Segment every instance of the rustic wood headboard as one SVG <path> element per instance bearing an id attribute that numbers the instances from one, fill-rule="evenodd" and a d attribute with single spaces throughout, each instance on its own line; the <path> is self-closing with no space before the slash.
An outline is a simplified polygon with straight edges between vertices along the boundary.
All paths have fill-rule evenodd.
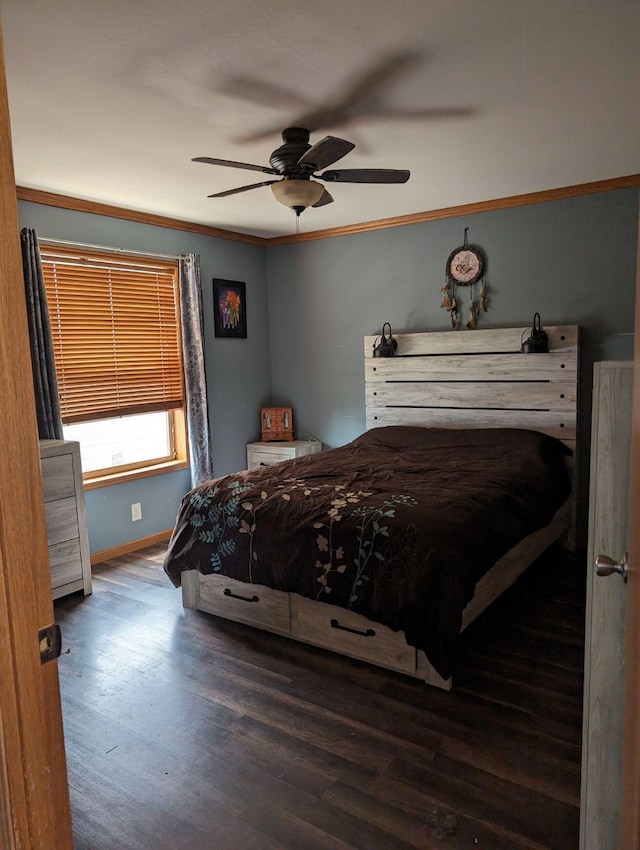
<path id="1" fill-rule="evenodd" d="M 364 337 L 365 368 L 366 424 L 368 429 L 384 425 L 400 424 L 458 428 L 514 427 L 534 429 L 559 438 L 575 452 L 577 408 L 578 358 L 578 325 L 544 327 L 549 339 L 549 354 L 522 354 L 521 340 L 530 334 L 531 328 L 492 329 L 464 331 L 422 332 L 396 335 L 397 351 L 393 357 L 373 357 L 373 348 L 380 335 Z"/>

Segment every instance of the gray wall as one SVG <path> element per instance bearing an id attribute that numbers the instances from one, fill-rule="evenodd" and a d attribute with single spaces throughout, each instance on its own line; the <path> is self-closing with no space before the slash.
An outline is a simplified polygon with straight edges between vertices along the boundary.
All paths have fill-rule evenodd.
<path id="1" fill-rule="evenodd" d="M 450 329 L 448 313 L 439 307 L 448 253 L 463 242 L 464 228 L 469 227 L 468 240 L 483 247 L 488 259 L 489 312 L 481 316 L 479 328 L 529 326 L 538 310 L 545 325 L 571 323 L 582 327 L 580 417 L 582 446 L 588 447 L 592 363 L 601 359 L 628 359 L 632 357 L 638 203 L 638 190 L 629 189 L 300 244 L 275 247 L 267 251 L 272 383 L 275 402 L 293 405 L 297 434 L 317 437 L 330 447 L 343 444 L 365 430 L 363 336 L 380 332 L 386 320 L 395 332 Z M 579 505 L 585 506 L 587 480 L 584 462 L 579 483 Z"/>
<path id="2" fill-rule="evenodd" d="M 439 307 L 445 260 L 452 249 L 462 243 L 466 226 L 469 240 L 482 246 L 488 257 L 489 312 L 481 317 L 480 327 L 529 326 L 537 310 L 544 324 L 577 323 L 582 327 L 581 390 L 581 442 L 587 459 L 592 365 L 595 360 L 632 358 L 638 204 L 638 189 L 628 189 L 408 226 L 267 249 L 178 231 L 22 202 L 20 208 L 21 226 L 35 227 L 40 237 L 60 238 L 160 253 L 195 252 L 201 255 L 205 320 L 205 352 L 216 474 L 223 474 L 245 467 L 245 442 L 259 438 L 259 407 L 265 404 L 292 404 L 296 437 L 316 437 L 330 447 L 344 444 L 365 429 L 363 337 L 380 331 L 387 320 L 395 332 L 448 329 L 448 314 Z M 86 492 L 91 549 L 97 551 L 171 527 L 181 497 L 189 487 L 188 473 L 174 473 Z M 248 340 L 215 339 L 213 330 L 211 278 L 215 277 L 247 281 Z M 582 517 L 586 517 L 587 468 L 583 462 L 578 494 Z M 131 524 L 129 504 L 141 501 L 144 520 Z"/>
<path id="3" fill-rule="evenodd" d="M 40 238 L 48 237 L 148 252 L 174 254 L 183 251 L 200 254 L 205 322 L 205 354 L 215 473 L 223 474 L 246 467 L 245 443 L 259 436 L 259 407 L 270 398 L 270 380 L 265 248 L 102 216 L 82 213 L 26 202 L 19 202 L 20 227 L 34 227 Z M 87 491 L 86 502 L 91 552 L 101 551 L 173 527 L 180 500 L 190 487 L 189 471 L 180 471 Z M 214 338 L 212 281 L 213 277 L 245 281 L 247 286 L 247 312 L 248 338 L 244 340 Z M 143 519 L 132 524 L 130 506 L 134 501 L 142 504 Z"/>

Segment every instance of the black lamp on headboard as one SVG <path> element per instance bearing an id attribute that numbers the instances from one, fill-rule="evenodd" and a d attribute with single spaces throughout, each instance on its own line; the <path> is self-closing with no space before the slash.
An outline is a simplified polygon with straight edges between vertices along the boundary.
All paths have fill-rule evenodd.
<path id="1" fill-rule="evenodd" d="M 535 312 L 531 335 L 521 343 L 521 351 L 526 354 L 535 353 L 549 353 L 548 338 L 547 334 L 541 327 L 540 314 Z"/>
<path id="2" fill-rule="evenodd" d="M 373 352 L 373 357 L 388 357 L 394 355 L 398 345 L 397 341 L 393 338 L 390 324 L 387 322 L 383 325 L 382 336 L 378 343 L 378 338 L 374 341 Z M 385 333 L 385 328 L 389 327 L 389 332 L 388 337 Z"/>

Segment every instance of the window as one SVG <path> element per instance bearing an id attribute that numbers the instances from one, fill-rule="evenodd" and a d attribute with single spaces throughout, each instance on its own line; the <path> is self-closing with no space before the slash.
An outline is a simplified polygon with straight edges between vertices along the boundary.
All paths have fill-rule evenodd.
<path id="1" fill-rule="evenodd" d="M 64 436 L 80 442 L 85 485 L 92 486 L 187 465 L 177 262 L 133 257 L 44 244 L 40 246 L 50 316 Z"/>

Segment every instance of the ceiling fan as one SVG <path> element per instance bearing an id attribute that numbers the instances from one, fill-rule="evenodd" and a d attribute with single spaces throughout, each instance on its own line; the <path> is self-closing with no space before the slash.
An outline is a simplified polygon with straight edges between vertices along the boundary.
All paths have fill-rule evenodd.
<path id="1" fill-rule="evenodd" d="M 309 143 L 310 131 L 299 127 L 288 127 L 282 133 L 283 144 L 269 155 L 270 167 L 208 157 L 196 157 L 192 161 L 256 171 L 282 178 L 277 180 L 269 180 L 208 195 L 212 198 L 229 196 L 269 185 L 277 201 L 293 209 L 298 217 L 308 206 L 319 207 L 333 202 L 333 197 L 318 180 L 327 182 L 393 184 L 406 182 L 411 174 L 408 170 L 386 169 L 359 169 L 323 170 L 343 157 L 356 147 L 353 143 L 333 136 L 327 136 L 314 144 Z"/>

